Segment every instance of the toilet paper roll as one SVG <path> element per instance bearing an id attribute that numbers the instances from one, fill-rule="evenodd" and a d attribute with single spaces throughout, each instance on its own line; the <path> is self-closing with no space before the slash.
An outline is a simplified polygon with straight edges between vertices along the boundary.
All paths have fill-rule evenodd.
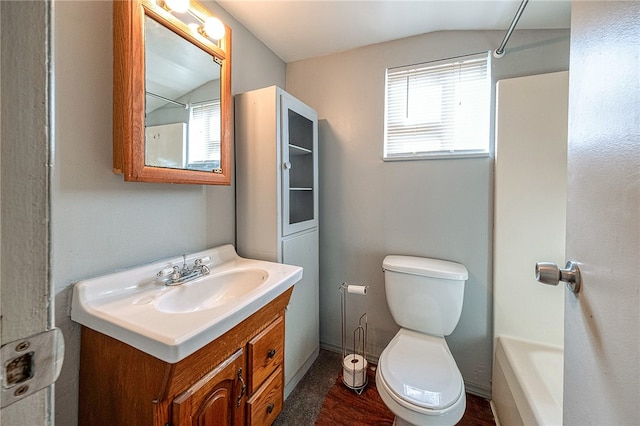
<path id="1" fill-rule="evenodd" d="M 346 385 L 350 387 L 357 388 L 363 386 L 366 381 L 366 371 L 368 364 L 366 359 L 360 355 L 354 354 L 348 354 L 343 360 L 343 380 Z"/>
<path id="2" fill-rule="evenodd" d="M 354 285 L 347 285 L 347 292 L 353 294 L 366 295 L 367 293 L 368 286 Z"/>

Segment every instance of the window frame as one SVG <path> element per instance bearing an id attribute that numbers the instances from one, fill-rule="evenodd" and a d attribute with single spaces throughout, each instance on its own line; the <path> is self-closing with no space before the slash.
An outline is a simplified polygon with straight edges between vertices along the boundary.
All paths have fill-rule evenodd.
<path id="1" fill-rule="evenodd" d="M 468 158 L 489 157 L 491 153 L 491 116 L 492 94 L 491 65 L 491 51 L 473 54 L 397 67 L 390 67 L 385 70 L 384 130 L 383 139 L 383 161 L 423 160 L 449 158 Z M 437 72 L 428 71 L 447 67 L 453 69 L 461 64 L 478 63 L 484 64 L 484 78 L 472 81 L 483 81 L 486 92 L 486 102 L 481 112 L 485 118 L 477 119 L 483 122 L 481 130 L 485 133 L 481 142 L 471 149 L 442 149 L 438 150 L 430 149 L 419 151 L 411 150 L 407 148 L 403 151 L 389 153 L 389 128 L 390 124 L 389 109 L 389 75 L 398 75 L 406 72 L 407 76 L 418 69 L 422 79 L 432 79 Z M 403 130 L 402 125 L 396 125 L 395 130 L 408 137 L 412 134 L 411 128 L 420 129 L 413 133 L 418 133 L 429 127 L 444 129 L 445 133 L 450 133 L 456 129 L 452 127 L 445 127 L 445 123 L 435 124 L 431 122 L 424 121 L 419 123 L 406 124 Z M 406 145 L 424 143 L 428 142 L 415 140 L 411 142 L 407 142 Z M 438 107 L 440 111 L 445 104 L 442 99 Z M 405 101 L 409 105 L 408 97 Z M 407 108 L 404 112 L 408 114 Z"/>
<path id="2" fill-rule="evenodd" d="M 191 104 L 190 110 L 186 163 L 187 168 L 199 167 L 204 164 L 213 163 L 216 165 L 215 169 L 221 168 L 221 153 L 222 141 L 221 126 L 219 125 L 221 110 L 221 99 L 215 99 L 208 101 L 200 102 Z M 191 160 L 192 154 L 193 144 L 199 143 L 192 139 L 197 131 L 193 123 L 197 120 L 206 120 L 207 122 L 203 130 L 206 129 L 207 136 L 217 136 L 206 141 L 198 141 L 206 143 L 206 147 L 197 148 L 213 152 L 218 154 L 218 158 L 214 160 L 206 159 L 201 161 Z M 197 109 L 207 111 L 207 117 L 194 117 Z M 198 114 L 204 115 L 206 114 L 198 112 Z M 217 122 L 216 119 L 216 112 L 217 114 Z"/>

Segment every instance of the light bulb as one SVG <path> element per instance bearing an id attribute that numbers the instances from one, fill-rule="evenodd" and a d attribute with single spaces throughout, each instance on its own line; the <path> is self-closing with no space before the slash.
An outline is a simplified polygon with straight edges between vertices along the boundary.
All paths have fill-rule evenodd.
<path id="1" fill-rule="evenodd" d="M 213 17 L 209 17 L 205 19 L 203 27 L 205 33 L 209 37 L 215 40 L 219 40 L 223 38 L 225 34 L 225 29 L 224 24 L 217 18 Z"/>
<path id="2" fill-rule="evenodd" d="M 183 13 L 188 11 L 190 6 L 190 0 L 165 0 L 165 3 L 167 7 L 171 10 L 179 13 Z"/>

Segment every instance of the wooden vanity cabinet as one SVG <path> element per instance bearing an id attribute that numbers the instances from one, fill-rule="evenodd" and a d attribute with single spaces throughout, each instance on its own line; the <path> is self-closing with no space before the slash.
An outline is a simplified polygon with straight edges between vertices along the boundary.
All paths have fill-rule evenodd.
<path id="1" fill-rule="evenodd" d="M 284 312 L 294 288 L 290 288 L 275 299 L 223 335 L 179 362 L 170 364 L 108 336 L 83 326 L 80 358 L 79 425 L 96 426 L 136 425 L 171 426 L 270 425 L 281 411 L 284 398 Z"/>
<path id="2" fill-rule="evenodd" d="M 208 425 L 213 426 L 232 426 L 244 424 L 244 407 L 242 403 L 246 386 L 241 379 L 244 367 L 244 351 L 240 349 L 234 354 L 211 371 L 190 388 L 175 398 L 172 404 L 173 425 L 190 426 Z"/>

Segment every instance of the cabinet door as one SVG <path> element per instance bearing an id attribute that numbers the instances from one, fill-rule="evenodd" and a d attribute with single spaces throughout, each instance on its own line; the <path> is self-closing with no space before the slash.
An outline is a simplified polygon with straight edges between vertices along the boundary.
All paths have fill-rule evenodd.
<path id="1" fill-rule="evenodd" d="M 318 208 L 318 200 L 317 175 L 318 171 L 317 142 L 318 138 L 317 129 L 317 115 L 315 111 L 291 96 L 283 92 L 281 96 L 282 161 L 282 198 L 283 202 L 282 211 L 282 221 L 283 235 L 288 235 L 317 226 Z"/>
<path id="2" fill-rule="evenodd" d="M 225 360 L 186 391 L 175 398 L 173 402 L 173 425 L 178 426 L 221 426 L 242 425 L 244 421 L 245 396 L 246 388 L 244 382 L 245 373 L 243 369 L 245 363 L 243 350 L 239 349 L 232 356 Z"/>
<path id="3" fill-rule="evenodd" d="M 319 268 L 318 245 L 318 230 L 299 234 L 283 240 L 283 263 L 300 266 L 304 269 L 302 279 L 296 283 L 285 315 L 285 384 L 289 383 L 319 347 Z"/>

